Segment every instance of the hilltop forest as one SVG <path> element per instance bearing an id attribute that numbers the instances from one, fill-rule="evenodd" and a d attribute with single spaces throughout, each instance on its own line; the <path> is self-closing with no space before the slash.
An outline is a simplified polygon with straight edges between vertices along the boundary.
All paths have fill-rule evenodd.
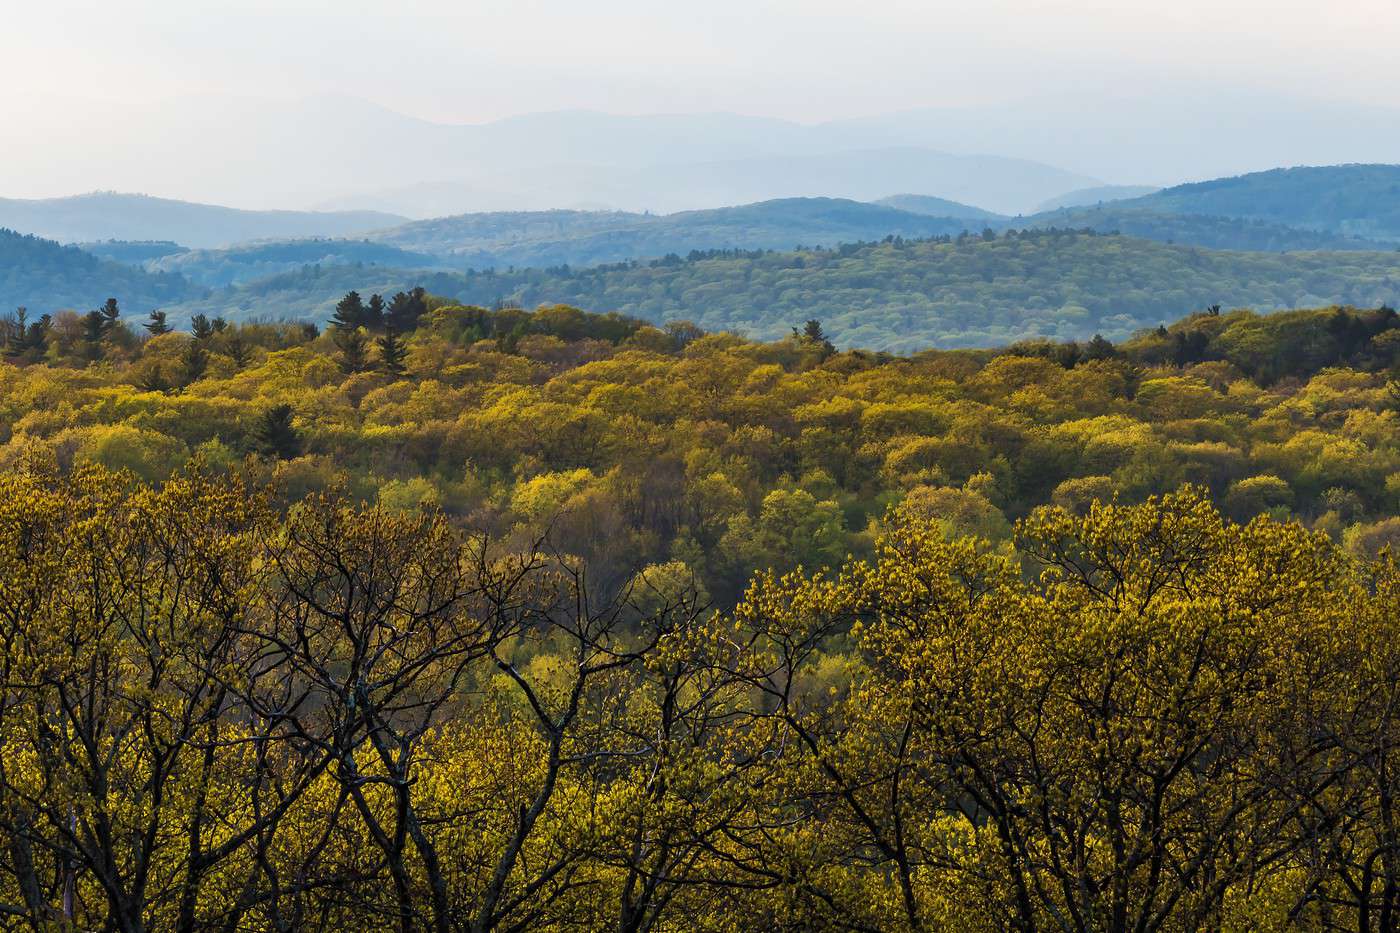
<path id="1" fill-rule="evenodd" d="M 988 231 L 978 235 L 917 241 L 899 239 L 791 252 L 717 251 L 600 266 L 426 274 L 416 277 L 428 290 L 466 304 L 534 306 L 557 302 L 626 314 L 660 325 L 672 319 L 691 320 L 707 330 L 740 332 L 757 339 L 780 339 L 795 321 L 818 317 L 835 344 L 910 353 L 931 347 L 987 347 L 1029 339 L 1087 340 L 1097 333 L 1115 341 L 1177 319 L 1183 310 L 1218 305 L 1266 310 L 1339 304 L 1376 308 L 1400 293 L 1400 252 L 1361 252 L 1277 254 L 1215 251 L 1081 231 L 1028 231 L 1000 236 Z M 186 322 L 195 314 L 235 320 L 263 317 L 257 309 L 276 308 L 289 319 L 326 320 L 341 295 L 352 289 L 392 292 L 412 284 L 411 274 L 391 269 L 311 266 L 168 307 L 172 321 Z"/>

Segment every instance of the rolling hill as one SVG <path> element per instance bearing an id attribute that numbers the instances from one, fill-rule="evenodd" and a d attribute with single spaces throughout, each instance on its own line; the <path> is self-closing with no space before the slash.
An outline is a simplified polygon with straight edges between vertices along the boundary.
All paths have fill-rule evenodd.
<path id="1" fill-rule="evenodd" d="M 204 295 L 205 289 L 195 286 L 179 275 L 164 273 L 152 273 L 127 265 L 101 259 L 80 249 L 0 228 L 0 307 L 7 311 L 22 306 L 31 311 L 31 318 L 62 309 L 85 311 L 98 306 L 109 297 L 117 297 L 127 313 L 143 314 L 155 307 Z"/>
<path id="2" fill-rule="evenodd" d="M 360 265 L 423 269 L 440 267 L 443 263 L 436 256 L 404 250 L 388 244 L 357 240 L 312 239 L 253 243 L 221 250 L 185 250 L 148 260 L 141 265 L 148 271 L 180 274 L 192 282 L 211 287 L 239 284 L 293 270 L 305 265 Z"/>
<path id="3" fill-rule="evenodd" d="M 401 248 L 440 255 L 460 269 L 599 264 L 716 249 L 788 249 L 899 236 L 920 238 L 941 235 L 955 235 L 981 222 L 957 217 L 933 217 L 880 205 L 835 198 L 792 198 L 718 209 L 657 215 L 611 212 L 552 212 L 466 215 L 416 222 L 373 235 L 373 239 Z"/>
<path id="4" fill-rule="evenodd" d="M 1071 208 L 1092 206 L 1110 202 L 1142 197 L 1162 190 L 1156 186 L 1130 185 L 1106 185 L 1076 190 L 1050 199 L 1037 206 L 1036 213 L 1056 211 Z"/>
<path id="5" fill-rule="evenodd" d="M 1167 243 L 1175 243 L 1218 249 L 1279 252 L 1305 250 L 1384 250 L 1388 244 L 1330 231 L 1296 227 L 1260 219 L 1164 212 L 1132 206 L 1132 202 L 1113 202 L 1093 207 L 1074 208 L 1044 213 L 994 226 L 1018 228 L 1090 229 L 1102 233 L 1117 233 Z"/>
<path id="6" fill-rule="evenodd" d="M 635 212 L 670 213 L 787 198 L 825 196 L 872 202 L 894 190 L 922 190 L 1005 213 L 1017 213 L 1058 194 L 1093 183 L 1091 178 L 1032 161 L 987 155 L 964 155 L 912 145 L 826 151 L 803 149 L 705 161 L 690 160 L 638 166 L 595 164 L 536 164 L 525 154 L 518 161 L 477 169 L 477 174 L 441 181 L 396 186 L 321 202 L 320 206 L 340 209 L 368 207 L 424 217 L 453 213 L 549 209 L 592 205 Z M 546 152 L 569 151 L 561 141 L 551 140 L 539 145 Z"/>
<path id="7" fill-rule="evenodd" d="M 1151 195 L 1114 205 L 1163 213 L 1183 213 L 1242 218 L 1377 240 L 1400 242 L 1400 165 L 1374 164 L 1353 164 L 1328 166 L 1284 168 L 1171 187 Z"/>
<path id="8" fill-rule="evenodd" d="M 1005 220 L 1005 215 L 1000 214 L 970 205 L 935 196 L 914 194 L 898 194 L 879 199 L 873 203 L 904 211 L 931 216 L 957 218 L 980 221 Z"/>
<path id="9" fill-rule="evenodd" d="M 70 197 L 34 200 L 0 199 L 0 226 L 65 243 L 107 240 L 167 240 L 193 247 L 219 247 L 253 239 L 273 238 L 349 236 L 401 223 L 405 217 L 376 212 L 253 211 L 131 194 L 101 192 Z"/>
<path id="10" fill-rule="evenodd" d="M 1129 237 L 1065 232 L 1034 232 L 985 240 L 974 236 L 958 242 L 899 241 L 790 252 L 725 253 L 577 269 L 538 269 L 458 274 L 343 267 L 311 267 L 169 307 L 173 319 L 185 320 L 196 311 L 236 319 L 289 317 L 326 320 L 338 297 L 348 290 L 392 292 L 420 283 L 431 292 L 472 304 L 518 303 L 527 307 L 558 301 L 597 311 L 617 311 L 657 322 L 685 317 L 710 330 L 736 329 L 757 337 L 775 337 L 815 316 L 842 345 L 908 351 L 931 347 L 987 346 L 1036 337 L 1086 338 L 1097 332 L 1115 339 L 1213 304 L 1269 310 L 1342 304 L 1371 308 L 1400 297 L 1400 252 L 1315 252 L 1290 254 L 1214 251 Z"/>

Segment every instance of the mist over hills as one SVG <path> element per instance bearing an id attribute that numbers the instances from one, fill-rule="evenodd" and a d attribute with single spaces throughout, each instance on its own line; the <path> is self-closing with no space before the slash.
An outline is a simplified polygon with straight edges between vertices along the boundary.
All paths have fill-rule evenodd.
<path id="1" fill-rule="evenodd" d="M 284 101 L 210 94 L 124 105 L 119 117 L 98 109 L 72 113 L 7 141 L 6 167 L 35 191 L 63 193 L 99 187 L 258 208 L 362 207 L 421 218 L 472 211 L 599 208 L 672 212 L 790 196 L 840 196 L 869 200 L 901 191 L 950 198 L 1002 213 L 1025 214 L 1071 191 L 1107 184 L 1170 184 L 1253 171 L 1281 164 L 1314 165 L 1393 159 L 1400 150 L 1400 120 L 1393 109 L 1214 88 L 1151 99 L 1128 91 L 1046 95 L 960 107 L 935 107 L 812 123 L 730 113 L 622 115 L 578 110 L 531 114 L 479 124 L 440 123 L 405 115 L 351 96 L 322 95 Z M 928 153 L 873 192 L 862 184 L 896 162 L 896 152 Z M 976 186 L 959 186 L 949 160 L 989 160 Z M 1023 168 L 1044 182 L 1028 185 L 1014 176 Z M 92 127 L 103 127 L 102 146 L 93 147 Z M 886 153 L 875 162 L 857 153 Z"/>
<path id="2" fill-rule="evenodd" d="M 1104 203 L 1146 196 L 1161 190 L 1159 187 L 1139 185 L 1104 185 L 1073 191 L 1048 200 L 1037 206 L 1035 210 L 1037 214 L 1078 207 L 1095 206 Z"/>
<path id="3" fill-rule="evenodd" d="M 534 210 L 591 205 L 636 212 L 674 213 L 775 199 L 822 196 L 868 201 L 885 196 L 890 189 L 939 191 L 951 199 L 983 205 L 994 212 L 1017 213 L 1046 198 L 1088 183 L 1089 178 L 1034 161 L 983 155 L 956 155 L 931 149 L 905 146 L 825 152 L 758 155 L 711 161 L 690 161 L 642 166 L 555 163 L 531 166 L 526 156 L 521 163 L 484 169 L 464 181 L 395 187 L 321 201 L 319 208 L 342 210 L 371 208 L 418 216 L 501 210 Z"/>
<path id="4" fill-rule="evenodd" d="M 885 133 L 877 142 L 862 127 L 819 126 L 725 113 L 627 116 L 581 111 L 534 114 L 482 124 L 441 124 L 409 117 L 352 97 L 318 96 L 289 102 L 201 95 L 169 101 L 126 116 L 103 141 L 102 160 L 94 165 L 86 128 L 111 121 L 76 117 L 38 139 L 18 138 L 5 157 L 17 176 L 42 176 L 71 191 L 91 188 L 96 177 L 104 187 L 264 208 L 372 209 L 421 217 L 480 211 L 590 207 L 659 212 L 709 208 L 789 196 L 837 196 L 869 200 L 900 190 L 935 193 L 1002 212 L 1024 211 L 1047 198 L 1096 183 L 1095 177 L 1047 165 L 1031 158 L 1007 158 L 955 143 L 939 147 Z M 148 145 L 150 139 L 162 140 L 157 152 Z"/>
<path id="5" fill-rule="evenodd" d="M 253 211 L 132 194 L 100 192 L 75 196 L 38 200 L 0 199 L 0 226 L 63 242 L 77 242 L 115 239 L 132 241 L 167 240 L 194 247 L 217 247 L 252 239 L 274 237 L 347 236 L 397 224 L 406 219 L 396 215 L 370 211 L 318 212 L 279 210 Z"/>

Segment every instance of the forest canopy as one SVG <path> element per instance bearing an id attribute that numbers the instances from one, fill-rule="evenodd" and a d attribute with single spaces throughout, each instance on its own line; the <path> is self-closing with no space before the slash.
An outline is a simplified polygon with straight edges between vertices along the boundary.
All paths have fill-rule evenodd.
<path id="1" fill-rule="evenodd" d="M 1400 856 L 1387 803 L 1398 789 L 1396 701 L 1400 682 L 1400 319 L 1394 310 L 1335 307 L 1266 315 L 1215 308 L 1117 342 L 1102 338 L 901 355 L 837 349 L 820 319 L 797 320 L 774 342 L 551 304 L 533 310 L 463 306 L 417 286 L 394 294 L 343 293 L 326 328 L 197 317 L 181 332 L 159 311 L 133 326 L 114 299 L 88 312 L 0 320 L 0 912 L 27 928 L 437 931 L 842 929 L 892 931 L 1393 929 L 1400 905 Z"/>

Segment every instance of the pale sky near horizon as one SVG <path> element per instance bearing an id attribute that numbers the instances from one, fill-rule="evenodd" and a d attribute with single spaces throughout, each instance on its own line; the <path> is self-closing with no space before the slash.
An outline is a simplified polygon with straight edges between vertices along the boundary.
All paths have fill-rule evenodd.
<path id="1" fill-rule="evenodd" d="M 110 189 L 252 207 L 374 203 L 379 191 L 420 184 L 464 182 L 481 190 L 461 203 L 517 205 L 550 174 L 501 180 L 503 147 L 475 153 L 418 140 L 414 154 L 393 151 L 394 125 L 345 102 L 360 99 L 398 113 L 440 123 L 481 123 L 521 114 L 583 109 L 625 115 L 723 112 L 807 123 L 883 117 L 884 139 L 965 155 L 999 155 L 1044 162 L 1087 179 L 1162 185 L 1284 165 L 1400 160 L 1400 71 L 1392 63 L 1400 41 L 1400 0 L 1169 0 L 705 0 L 689 3 L 634 0 L 0 0 L 0 197 L 38 198 Z M 615 203 L 620 196 L 588 175 L 606 148 L 553 135 L 531 136 L 529 153 L 556 153 L 578 169 L 549 204 Z M 671 131 L 660 127 L 644 140 L 618 143 L 638 153 Z M 858 145 L 875 120 L 841 131 Z M 804 194 L 846 190 L 813 181 Z"/>
<path id="2" fill-rule="evenodd" d="M 566 3 L 547 0 L 126 0 L 122 2 L 2 0 L 0 120 L 41 118 L 39 126 L 93 103 L 119 112 L 178 95 L 238 95 L 287 99 L 333 92 L 363 98 L 403 113 L 443 122 L 480 122 L 520 113 L 579 108 L 625 113 L 728 111 L 810 122 L 929 106 L 968 105 L 1040 95 L 1079 95 L 1089 102 L 1101 89 L 1173 94 L 1176 88 L 1209 88 L 1313 97 L 1376 106 L 1400 105 L 1400 72 L 1391 61 L 1400 41 L 1400 7 L 1391 0 L 1270 0 L 1178 0 L 1156 3 L 1110 0 L 986 0 L 953 2 L 904 0 L 714 0 L 686 4 L 617 0 Z"/>

